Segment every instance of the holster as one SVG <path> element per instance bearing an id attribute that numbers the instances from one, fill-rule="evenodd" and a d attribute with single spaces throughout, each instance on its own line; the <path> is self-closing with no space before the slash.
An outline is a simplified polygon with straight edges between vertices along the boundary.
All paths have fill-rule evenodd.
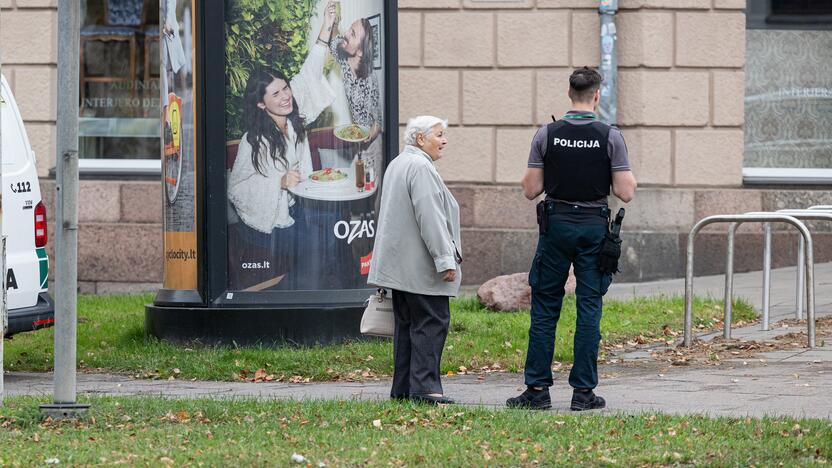
<path id="1" fill-rule="evenodd" d="M 620 208 L 613 222 L 608 225 L 608 228 L 601 246 L 598 263 L 600 271 L 604 274 L 612 275 L 619 272 L 618 266 L 621 253 L 621 241 L 620 234 L 625 213 L 625 208 Z"/>
<path id="2" fill-rule="evenodd" d="M 604 239 L 602 243 L 598 261 L 600 270 L 602 274 L 614 274 L 619 271 L 618 266 L 621 253 L 621 238 L 608 231 L 605 235 Z"/>
<path id="3" fill-rule="evenodd" d="M 548 230 L 548 222 L 549 224 L 547 209 L 547 204 L 545 200 L 539 202 L 536 206 L 537 221 L 539 228 L 540 234 L 546 234 Z"/>

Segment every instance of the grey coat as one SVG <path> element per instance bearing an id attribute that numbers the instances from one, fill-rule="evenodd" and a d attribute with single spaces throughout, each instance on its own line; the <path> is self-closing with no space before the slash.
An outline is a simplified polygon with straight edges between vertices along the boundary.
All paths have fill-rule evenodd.
<path id="1" fill-rule="evenodd" d="M 368 280 L 369 285 L 389 288 L 412 293 L 437 296 L 454 296 L 458 294 L 462 273 L 455 256 L 455 248 L 461 253 L 459 205 L 442 180 L 435 168 L 430 156 L 414 146 L 406 146 L 404 151 L 390 163 L 385 172 L 375 244 Z M 451 283 L 442 281 L 442 272 L 450 269 L 456 269 L 456 280 Z"/>

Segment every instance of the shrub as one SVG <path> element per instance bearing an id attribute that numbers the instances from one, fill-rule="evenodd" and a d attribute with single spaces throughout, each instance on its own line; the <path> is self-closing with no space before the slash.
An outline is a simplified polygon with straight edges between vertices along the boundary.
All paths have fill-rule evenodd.
<path id="1" fill-rule="evenodd" d="M 228 140 L 240 138 L 244 132 L 243 127 L 243 97 L 247 81 L 252 71 L 261 66 L 276 68 L 291 77 L 299 71 L 308 52 L 308 37 L 311 19 L 315 12 L 316 0 L 234 0 L 227 3 L 226 22 L 226 136 Z"/>

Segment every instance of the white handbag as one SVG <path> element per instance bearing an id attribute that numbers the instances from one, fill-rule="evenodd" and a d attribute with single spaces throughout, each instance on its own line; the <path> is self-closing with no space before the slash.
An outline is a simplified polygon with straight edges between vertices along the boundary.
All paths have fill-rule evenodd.
<path id="1" fill-rule="evenodd" d="M 393 310 L 392 299 L 387 291 L 383 289 L 379 289 L 376 294 L 371 295 L 368 299 L 367 305 L 361 319 L 360 328 L 361 333 L 367 335 L 387 337 L 392 337 L 394 333 L 394 314 Z"/>

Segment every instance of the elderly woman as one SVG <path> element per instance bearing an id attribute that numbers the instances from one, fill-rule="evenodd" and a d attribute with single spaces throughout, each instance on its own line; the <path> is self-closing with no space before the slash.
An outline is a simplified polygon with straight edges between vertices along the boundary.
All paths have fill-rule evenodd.
<path id="1" fill-rule="evenodd" d="M 437 172 L 434 163 L 442 157 L 447 140 L 445 133 L 447 122 L 433 116 L 421 116 L 410 120 L 405 131 L 405 149 L 387 168 L 381 202 L 374 251 L 368 279 L 368 284 L 391 289 L 395 321 L 394 342 L 394 375 L 390 398 L 438 404 L 454 403 L 443 395 L 439 367 L 450 320 L 449 297 L 458 295 L 461 275 L 459 206 Z"/>

